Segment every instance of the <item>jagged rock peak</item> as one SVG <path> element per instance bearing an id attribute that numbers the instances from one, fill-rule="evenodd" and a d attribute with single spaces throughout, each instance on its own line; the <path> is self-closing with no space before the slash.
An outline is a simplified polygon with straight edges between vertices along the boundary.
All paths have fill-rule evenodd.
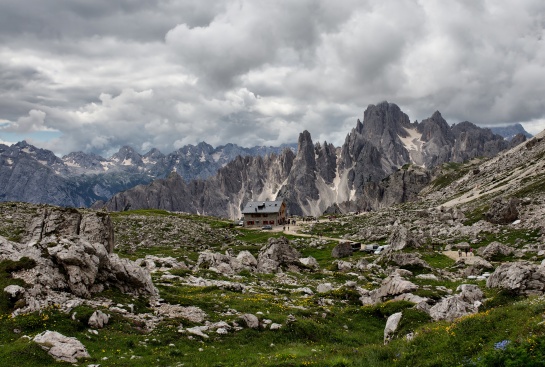
<path id="1" fill-rule="evenodd" d="M 112 156 L 112 160 L 124 165 L 142 165 L 142 156 L 131 147 L 129 146 L 124 146 L 119 149 L 119 151 Z"/>
<path id="2" fill-rule="evenodd" d="M 410 128 L 411 124 L 408 116 L 395 104 L 386 102 L 379 103 L 378 105 L 369 105 L 364 113 L 363 129 L 362 132 L 371 142 L 379 145 L 383 140 L 386 135 L 390 135 L 389 141 L 394 134 L 402 136 L 407 135 L 403 128 Z"/>
<path id="3" fill-rule="evenodd" d="M 315 161 L 314 149 L 314 145 L 310 133 L 306 130 L 299 134 L 298 145 L 298 150 L 296 158 L 302 160 L 306 162 L 311 163 Z"/>
<path id="4" fill-rule="evenodd" d="M 160 159 L 164 157 L 165 156 L 161 151 L 156 148 L 152 148 L 149 152 L 144 155 L 145 158 Z"/>

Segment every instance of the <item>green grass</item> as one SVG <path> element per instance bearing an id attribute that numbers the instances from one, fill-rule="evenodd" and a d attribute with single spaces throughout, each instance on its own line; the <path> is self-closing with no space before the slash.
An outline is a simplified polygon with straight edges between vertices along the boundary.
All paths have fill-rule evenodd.
<path id="1" fill-rule="evenodd" d="M 451 267 L 455 264 L 455 260 L 454 260 L 447 256 L 437 252 L 422 252 L 421 255 L 422 260 L 426 261 L 431 267 L 443 269 Z"/>
<path id="2" fill-rule="evenodd" d="M 6 260 L 0 261 L 0 290 L 2 290 L 2 295 L 0 298 L 0 312 L 5 313 L 12 312 L 13 308 L 17 306 L 17 301 L 9 299 L 3 291 L 3 289 L 9 285 L 18 285 L 23 287 L 26 286 L 25 282 L 20 279 L 15 279 L 12 277 L 12 273 L 20 270 L 27 269 L 32 269 L 36 265 L 35 261 L 26 257 L 22 257 L 19 261 Z"/>
<path id="3" fill-rule="evenodd" d="M 450 162 L 451 163 L 446 163 L 441 166 L 443 173 L 435 179 L 431 183 L 436 189 L 440 189 L 446 187 L 455 181 L 462 177 L 470 171 L 471 167 L 462 163 L 458 163 Z"/>
<path id="4" fill-rule="evenodd" d="M 390 347 L 397 348 L 399 355 L 394 365 L 443 366 L 450 366 L 471 365 L 484 355 L 494 350 L 494 344 L 504 340 L 519 341 L 540 339 L 544 337 L 545 327 L 539 324 L 542 320 L 542 314 L 545 309 L 545 304 L 542 300 L 534 304 L 529 300 L 490 310 L 474 315 L 464 317 L 452 323 L 435 323 L 417 329 L 418 336 L 410 343 L 399 341 Z"/>
<path id="5" fill-rule="evenodd" d="M 288 235 L 281 232 L 262 231 L 258 229 L 248 229 L 238 228 L 234 230 L 238 234 L 237 239 L 245 242 L 251 244 L 266 244 L 269 238 L 274 238 L 285 237 L 289 240 L 300 238 L 298 236 Z"/>

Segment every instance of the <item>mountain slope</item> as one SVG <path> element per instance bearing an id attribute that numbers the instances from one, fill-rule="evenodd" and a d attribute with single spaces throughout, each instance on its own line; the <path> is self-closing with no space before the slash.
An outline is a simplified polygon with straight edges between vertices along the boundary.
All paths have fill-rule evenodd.
<path id="1" fill-rule="evenodd" d="M 319 215 L 335 206 L 340 211 L 374 209 L 414 199 L 419 191 L 431 182 L 432 174 L 429 169 L 446 162 L 460 162 L 477 157 L 491 157 L 509 147 L 509 143 L 488 129 L 482 129 L 469 122 L 463 122 L 449 127 L 438 111 L 420 123 L 412 123 L 396 104 L 384 102 L 377 105 L 371 105 L 365 110 L 363 123 L 358 120 L 355 128 L 348 134 L 342 147 L 338 150 L 326 142 L 314 144 L 308 131 L 300 133 L 296 157 L 288 159 L 284 154 L 270 157 L 266 162 L 262 159 L 252 159 L 242 165 L 236 160 L 226 165 L 217 175 L 199 183 L 202 187 L 202 192 L 189 192 L 182 190 L 175 195 L 185 202 L 175 206 L 159 206 L 158 208 L 173 210 L 186 210 L 190 201 L 196 212 L 237 218 L 245 201 L 283 198 L 287 204 L 290 215 Z M 154 208 L 145 194 L 145 188 L 139 187 L 138 193 L 130 191 L 119 194 L 105 205 L 111 210 L 122 210 L 129 203 L 132 208 Z M 284 167 L 272 175 L 270 169 L 276 166 Z M 409 170 L 399 170 L 405 165 L 413 165 Z M 162 181 L 166 191 L 169 185 Z M 284 163 L 275 163 L 279 158 Z M 156 196 L 151 188 L 150 195 Z"/>

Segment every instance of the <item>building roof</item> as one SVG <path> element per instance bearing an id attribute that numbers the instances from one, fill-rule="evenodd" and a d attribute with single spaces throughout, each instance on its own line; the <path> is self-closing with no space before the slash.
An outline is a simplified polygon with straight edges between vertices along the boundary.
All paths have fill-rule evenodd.
<path id="1" fill-rule="evenodd" d="M 253 201 L 247 203 L 242 211 L 243 214 L 260 213 L 277 213 L 280 209 L 284 201 Z"/>

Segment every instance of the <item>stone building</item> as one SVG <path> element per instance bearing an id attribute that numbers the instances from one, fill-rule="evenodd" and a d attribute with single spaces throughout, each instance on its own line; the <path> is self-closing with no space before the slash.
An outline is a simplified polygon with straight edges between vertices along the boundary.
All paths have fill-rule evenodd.
<path id="1" fill-rule="evenodd" d="M 282 201 L 261 201 L 257 202 L 254 201 L 248 202 L 242 211 L 243 217 L 243 225 L 246 227 L 260 227 L 266 225 L 282 225 L 286 223 L 286 204 Z"/>

